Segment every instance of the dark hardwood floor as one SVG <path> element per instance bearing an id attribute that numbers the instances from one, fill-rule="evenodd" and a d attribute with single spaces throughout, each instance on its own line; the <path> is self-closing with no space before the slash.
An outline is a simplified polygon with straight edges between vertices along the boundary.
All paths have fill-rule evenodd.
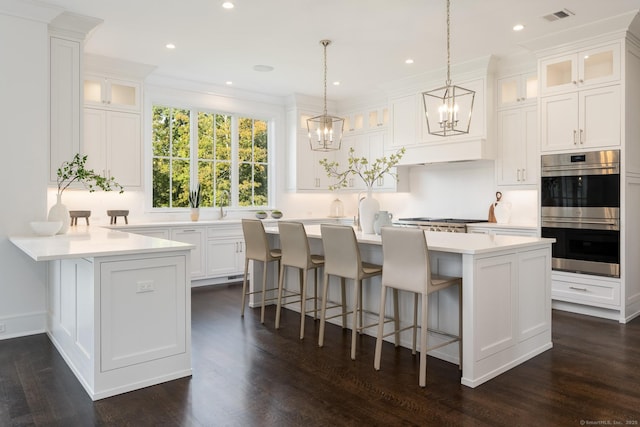
<path id="1" fill-rule="evenodd" d="M 390 343 L 383 346 L 382 371 L 373 370 L 374 337 L 360 336 L 358 359 L 352 362 L 349 357 L 349 332 L 332 325 L 328 325 L 324 349 L 317 348 L 318 323 L 307 317 L 307 337 L 302 341 L 298 340 L 299 314 L 283 310 L 282 329 L 274 330 L 275 307 L 269 308 L 265 326 L 259 323 L 259 309 L 248 310 L 244 319 L 239 316 L 240 286 L 195 288 L 192 293 L 192 316 L 193 376 L 106 399 L 92 402 L 44 334 L 0 341 L 0 426 L 90 426 L 95 425 L 132 426 L 394 426 L 398 425 L 533 426 L 630 425 L 640 424 L 640 317 L 624 326 L 615 322 L 561 312 L 553 312 L 553 349 L 474 389 L 460 385 L 458 367 L 431 357 L 428 362 L 427 387 L 422 390 L 417 383 L 418 361 L 407 349 L 395 349 Z"/>

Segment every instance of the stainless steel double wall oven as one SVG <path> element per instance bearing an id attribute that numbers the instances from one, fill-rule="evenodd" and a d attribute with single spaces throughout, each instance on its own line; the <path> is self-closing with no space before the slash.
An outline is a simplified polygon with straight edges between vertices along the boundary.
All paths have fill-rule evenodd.
<path id="1" fill-rule="evenodd" d="M 620 276 L 620 150 L 608 150 L 591 152 L 545 155 L 541 159 L 541 236 L 555 238 L 556 242 L 552 248 L 552 267 L 556 270 L 615 277 Z"/>

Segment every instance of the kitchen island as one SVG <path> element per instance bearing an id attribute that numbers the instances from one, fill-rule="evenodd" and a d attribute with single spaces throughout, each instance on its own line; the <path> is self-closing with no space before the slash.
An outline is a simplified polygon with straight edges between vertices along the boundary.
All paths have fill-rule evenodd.
<path id="1" fill-rule="evenodd" d="M 463 277 L 463 336 L 462 385 L 475 387 L 551 348 L 551 245 L 554 240 L 534 237 L 480 234 L 433 232 L 425 231 L 430 252 L 432 273 Z M 458 314 L 457 289 L 442 291 L 429 298 L 430 326 L 453 333 L 458 331 Z M 382 264 L 381 236 L 356 233 L 363 260 Z M 363 300 L 364 308 L 375 312 L 379 311 L 380 278 L 365 282 Z M 413 299 L 408 294 L 401 295 L 400 306 L 401 324 L 412 323 Z M 457 343 L 428 353 L 435 357 L 458 363 Z M 322 251 L 320 226 L 305 226 L 314 254 Z M 266 228 L 274 245 L 278 245 L 277 228 Z M 338 280 L 330 282 L 330 295 L 339 295 Z M 409 333 L 401 338 L 402 346 L 411 347 Z M 364 324 L 377 323 L 377 316 L 370 316 Z M 297 287 L 297 279 L 293 276 L 286 282 Z M 375 327 L 364 332 L 376 336 Z M 255 275 L 262 274 L 257 263 Z M 392 309 L 390 301 L 386 311 L 390 314 Z M 339 315 L 333 322 L 341 324 Z M 435 335 L 428 339 L 438 339 Z"/>
<path id="2" fill-rule="evenodd" d="M 75 226 L 66 234 L 47 237 L 11 237 L 10 241 L 35 261 L 48 263 L 47 316 L 47 335 L 92 399 L 96 400 L 178 378 L 191 375 L 191 313 L 189 264 L 192 245 L 184 243 L 95 227 Z"/>

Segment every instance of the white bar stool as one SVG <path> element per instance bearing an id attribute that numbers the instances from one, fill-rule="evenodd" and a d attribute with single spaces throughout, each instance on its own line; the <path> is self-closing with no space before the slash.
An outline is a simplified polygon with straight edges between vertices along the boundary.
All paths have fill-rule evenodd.
<path id="1" fill-rule="evenodd" d="M 460 369 L 462 362 L 462 277 L 437 276 L 431 274 L 428 249 L 424 231 L 420 229 L 395 227 L 383 227 L 381 231 L 383 255 L 383 269 L 380 302 L 380 316 L 377 335 L 374 363 L 375 370 L 380 370 L 381 353 L 383 338 L 392 334 L 397 334 L 401 331 L 413 329 L 413 345 L 412 354 L 416 353 L 416 342 L 417 328 L 421 329 L 419 386 L 426 387 L 426 362 L 427 352 L 454 342 L 459 341 L 459 362 Z M 459 329 L 458 336 L 434 329 L 428 329 L 428 295 L 456 285 L 458 286 L 459 302 Z M 401 328 L 396 325 L 396 330 L 383 335 L 386 292 L 388 288 L 408 291 L 414 293 L 414 314 L 413 325 Z M 450 337 L 449 340 L 432 347 L 427 347 L 427 331 Z M 419 294 L 422 298 L 420 326 L 417 320 Z M 397 304 L 395 308 L 397 317 Z"/>
<path id="2" fill-rule="evenodd" d="M 345 279 L 354 280 L 353 309 L 346 313 L 342 312 L 343 320 L 343 328 L 346 327 L 346 314 L 353 314 L 352 329 L 351 358 L 355 361 L 356 353 L 356 335 L 366 329 L 377 324 L 363 325 L 362 288 L 362 280 L 382 274 L 382 266 L 362 261 L 353 227 L 348 226 L 321 224 L 321 232 L 325 258 L 324 281 L 319 338 L 318 346 L 323 347 L 324 339 L 325 320 L 340 316 L 340 314 L 326 317 L 329 281 L 331 275 L 340 277 L 343 290 L 343 304 L 345 303 L 344 294 Z"/>
<path id="3" fill-rule="evenodd" d="M 262 221 L 251 219 L 242 219 L 242 227 L 246 249 L 245 254 L 244 276 L 243 283 L 241 316 L 244 316 L 245 302 L 247 296 L 257 293 L 262 293 L 261 323 L 264 323 L 265 305 L 266 302 L 275 302 L 277 298 L 275 297 L 267 299 L 265 294 L 270 291 L 276 291 L 277 287 L 266 289 L 267 269 L 268 263 L 274 261 L 278 263 L 278 273 L 280 269 L 281 249 L 270 249 L 265 229 Z M 247 292 L 247 280 L 249 264 L 250 260 L 262 262 L 263 266 L 262 289 L 251 292 Z"/>
<path id="4" fill-rule="evenodd" d="M 300 302 L 300 339 L 304 339 L 304 331 L 307 300 L 314 300 L 314 319 L 318 312 L 318 277 L 319 269 L 324 266 L 324 256 L 311 254 L 307 235 L 303 223 L 279 221 L 278 224 L 281 250 L 282 254 L 278 286 L 278 295 L 275 327 L 279 330 L 280 322 L 281 306 Z M 286 267 L 292 267 L 298 269 L 300 274 L 300 292 L 296 293 L 285 288 L 285 279 Z M 309 270 L 314 270 L 314 297 L 307 298 L 307 278 Z M 299 296 L 296 301 L 286 301 L 288 297 Z M 282 303 L 283 297 L 286 302 Z M 290 295 L 282 295 L 288 293 Z"/>

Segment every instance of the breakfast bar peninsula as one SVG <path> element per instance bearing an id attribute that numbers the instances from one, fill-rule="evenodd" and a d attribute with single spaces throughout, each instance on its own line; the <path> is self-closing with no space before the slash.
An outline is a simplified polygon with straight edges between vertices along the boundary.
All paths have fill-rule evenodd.
<path id="1" fill-rule="evenodd" d="M 462 332 L 463 336 L 462 385 L 475 387 L 551 348 L 551 246 L 555 239 L 520 236 L 435 232 L 425 231 L 433 274 L 463 277 Z M 437 296 L 429 298 L 429 326 L 455 334 L 459 328 L 457 290 L 439 292 Z M 382 264 L 381 236 L 357 232 L 356 235 L 363 259 L 367 261 Z M 379 307 L 380 279 L 373 278 L 364 288 L 363 303 L 365 309 L 376 313 Z M 400 323 L 407 324 L 413 321 L 413 297 L 400 294 Z M 322 252 L 321 226 L 305 226 L 313 253 Z M 433 356 L 456 363 L 458 359 L 457 345 L 453 344 L 428 353 Z M 278 245 L 278 228 L 270 227 L 265 230 L 272 235 L 272 245 Z M 339 295 L 338 280 L 330 282 L 330 295 Z M 377 324 L 377 316 L 371 316 L 364 324 Z M 410 348 L 409 334 L 400 343 Z M 291 277 L 287 282 L 297 287 L 297 278 Z M 375 327 L 365 331 L 375 336 Z M 386 309 L 387 314 L 393 312 L 390 304 Z M 339 323 L 342 317 L 338 316 L 333 322 Z M 255 277 L 260 277 L 261 271 L 255 271 Z M 438 337 L 430 336 L 430 340 Z"/>
<path id="2" fill-rule="evenodd" d="M 92 399 L 96 400 L 178 378 L 191 375 L 191 341 L 190 262 L 190 251 L 193 246 L 189 244 L 94 227 L 75 226 L 66 234 L 49 237 L 11 237 L 10 241 L 34 260 L 48 262 L 47 317 L 47 333 L 53 343 Z"/>

